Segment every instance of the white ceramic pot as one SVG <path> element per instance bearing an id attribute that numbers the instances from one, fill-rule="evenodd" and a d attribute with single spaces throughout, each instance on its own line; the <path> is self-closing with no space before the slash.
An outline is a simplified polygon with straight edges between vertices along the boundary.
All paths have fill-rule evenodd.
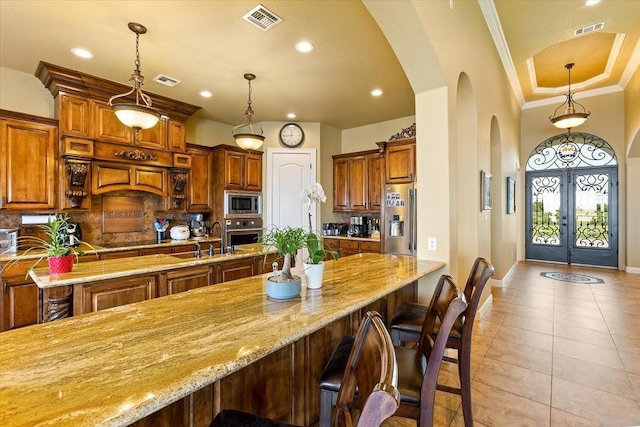
<path id="1" fill-rule="evenodd" d="M 190 237 L 190 233 L 189 228 L 185 225 L 177 225 L 173 227 L 172 227 L 170 231 L 170 235 L 171 239 L 176 240 L 185 240 L 189 238 Z"/>
<path id="2" fill-rule="evenodd" d="M 304 271 L 306 279 L 307 288 L 312 289 L 317 289 L 322 287 L 324 267 L 324 263 L 321 262 L 317 264 L 312 264 L 304 263 Z"/>

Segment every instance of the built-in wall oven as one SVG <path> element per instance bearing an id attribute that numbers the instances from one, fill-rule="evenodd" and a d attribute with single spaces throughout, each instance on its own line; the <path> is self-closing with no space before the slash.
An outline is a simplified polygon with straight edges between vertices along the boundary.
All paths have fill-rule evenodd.
<path id="1" fill-rule="evenodd" d="M 257 243 L 263 232 L 263 222 L 261 218 L 229 218 L 225 220 L 225 228 L 223 244 L 227 247 L 233 247 L 239 245 L 246 244 Z"/>
<path id="2" fill-rule="evenodd" d="M 230 191 L 228 190 L 224 192 L 224 214 L 225 218 L 260 218 L 262 215 L 262 192 L 244 191 Z"/>

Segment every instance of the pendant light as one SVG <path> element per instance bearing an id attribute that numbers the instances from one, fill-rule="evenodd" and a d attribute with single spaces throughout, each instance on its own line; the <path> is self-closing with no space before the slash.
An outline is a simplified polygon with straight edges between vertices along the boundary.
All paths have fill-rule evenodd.
<path id="1" fill-rule="evenodd" d="M 565 102 L 558 107 L 554 112 L 554 115 L 549 117 L 552 124 L 558 128 L 565 129 L 571 129 L 584 123 L 590 115 L 590 112 L 586 112 L 583 106 L 573 100 L 573 94 L 571 91 L 571 70 L 575 64 L 573 63 L 569 63 L 564 66 L 568 71 L 569 76 L 568 91 Z M 566 107 L 563 115 L 556 116 L 556 112 L 563 107 Z M 575 106 L 577 105 L 582 108 L 582 112 L 575 112 Z"/>
<path id="2" fill-rule="evenodd" d="M 150 128 L 156 125 L 160 118 L 160 113 L 156 110 L 152 108 L 152 102 L 150 97 L 142 92 L 141 88 L 143 84 L 144 78 L 140 71 L 139 40 L 140 34 L 144 34 L 148 31 L 145 26 L 131 21 L 128 25 L 129 29 L 136 34 L 136 49 L 135 70 L 131 75 L 129 81 L 133 86 L 131 90 L 126 93 L 112 96 L 109 100 L 108 103 L 113 109 L 118 119 L 124 124 L 137 130 Z M 122 103 L 112 104 L 115 99 L 128 96 L 135 93 L 135 103 Z"/>
<path id="3" fill-rule="evenodd" d="M 252 125 L 252 117 L 254 113 L 251 106 L 251 96 L 252 90 L 250 82 L 256 78 L 255 74 L 247 73 L 243 76 L 248 82 L 249 89 L 248 104 L 247 110 L 245 111 L 244 115 L 246 119 L 244 123 L 235 127 L 232 132 L 237 145 L 246 150 L 255 150 L 262 146 L 265 138 L 263 135 L 263 129 L 258 125 Z M 260 131 L 254 131 L 254 127 Z"/>

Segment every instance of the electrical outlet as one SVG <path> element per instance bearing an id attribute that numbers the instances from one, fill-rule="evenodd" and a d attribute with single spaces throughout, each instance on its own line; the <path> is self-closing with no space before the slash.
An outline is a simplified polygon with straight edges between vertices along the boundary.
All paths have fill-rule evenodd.
<path id="1" fill-rule="evenodd" d="M 428 240 L 428 250 L 431 251 L 436 251 L 437 245 L 437 243 L 436 238 L 432 237 L 429 237 Z"/>

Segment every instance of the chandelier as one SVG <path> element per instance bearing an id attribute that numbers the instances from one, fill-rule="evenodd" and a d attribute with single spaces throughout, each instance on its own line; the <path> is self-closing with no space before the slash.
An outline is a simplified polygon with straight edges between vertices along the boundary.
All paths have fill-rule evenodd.
<path id="1" fill-rule="evenodd" d="M 237 145 L 247 150 L 257 150 L 263 143 L 265 138 L 263 135 L 263 131 L 262 127 L 252 124 L 252 117 L 254 113 L 251 106 L 251 92 L 252 94 L 251 81 L 257 77 L 253 74 L 247 73 L 243 76 L 248 82 L 249 89 L 248 106 L 244 114 L 245 118 L 245 123 L 242 124 L 235 127 L 232 132 Z M 254 127 L 260 131 L 254 130 Z"/>
<path id="2" fill-rule="evenodd" d="M 553 125 L 562 129 L 571 129 L 584 123 L 590 115 L 590 112 L 586 112 L 584 107 L 580 104 L 573 100 L 573 94 L 571 91 L 571 78 L 570 76 L 571 70 L 575 64 L 573 63 L 569 63 L 564 66 L 568 70 L 569 76 L 568 91 L 565 102 L 559 106 L 549 118 Z M 565 107 L 563 115 L 556 116 L 556 112 L 563 107 Z M 575 107 L 576 105 L 582 108 L 582 112 L 576 112 Z"/>
<path id="3" fill-rule="evenodd" d="M 134 22 L 130 22 L 127 27 L 136 34 L 136 49 L 135 70 L 131 75 L 129 81 L 133 86 L 131 90 L 125 93 L 113 96 L 109 99 L 108 103 L 113 109 L 118 119 L 124 124 L 137 130 L 150 128 L 156 125 L 160 118 L 160 113 L 152 107 L 152 102 L 150 97 L 142 92 L 141 88 L 143 84 L 144 78 L 141 74 L 140 69 L 139 42 L 140 34 L 144 34 L 148 31 L 145 26 Z M 113 104 L 115 99 L 129 96 L 135 92 L 135 104 L 130 102 Z"/>

